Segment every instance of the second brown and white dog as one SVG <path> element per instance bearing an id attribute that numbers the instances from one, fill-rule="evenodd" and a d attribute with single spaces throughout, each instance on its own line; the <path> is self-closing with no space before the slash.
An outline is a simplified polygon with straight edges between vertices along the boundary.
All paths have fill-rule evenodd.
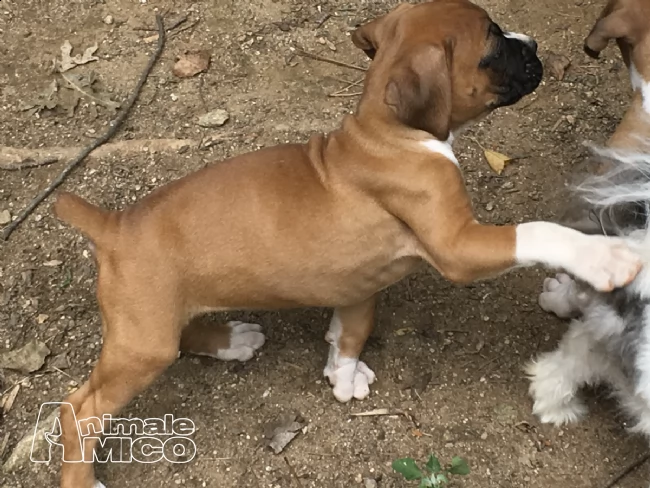
<path id="1" fill-rule="evenodd" d="M 238 324 L 211 328 L 198 325 L 190 319 L 208 311 L 323 306 L 335 308 L 327 338 L 331 345 L 326 373 L 340 402 L 367 396 L 375 374 L 358 358 L 372 329 L 376 293 L 399 280 L 426 261 L 451 280 L 465 282 L 494 276 L 517 266 L 543 265 L 564 268 L 602 291 L 629 284 L 641 267 L 641 258 L 619 239 L 587 235 L 552 223 L 534 222 L 511 227 L 478 224 L 450 141 L 455 130 L 498 107 L 514 103 L 537 88 L 543 74 L 533 39 L 503 32 L 484 10 L 466 0 L 438 0 L 415 5 L 404 5 L 353 32 L 353 42 L 373 58 L 357 113 L 345 118 L 341 128 L 329 134 L 313 136 L 308 143 L 272 147 L 215 164 L 156 190 L 123 212 L 108 212 L 67 193 L 59 197 L 55 212 L 93 240 L 98 269 L 97 293 L 103 321 L 103 347 L 97 364 L 87 382 L 67 400 L 87 431 L 101 432 L 100 417 L 117 412 L 158 377 L 177 357 L 179 350 L 225 358 L 248 359 L 264 340 L 257 324 Z M 65 488 L 90 488 L 96 482 L 91 464 L 78 461 L 92 459 L 94 441 L 79 442 L 79 425 L 70 411 L 62 409 L 61 422 L 64 461 L 60 485 Z"/>
<path id="2" fill-rule="evenodd" d="M 631 284 L 612 293 L 599 293 L 563 274 L 545 280 L 544 290 L 539 299 L 542 308 L 564 318 L 574 318 L 556 351 L 543 354 L 526 368 L 531 380 L 530 392 L 534 400 L 533 412 L 544 422 L 559 425 L 575 421 L 585 414 L 586 408 L 578 395 L 582 386 L 604 383 L 611 387 L 632 421 L 632 430 L 650 437 L 650 272 L 645 268 Z M 611 0 L 584 43 L 587 53 L 596 57 L 612 39 L 616 40 L 628 69 L 634 93 L 629 109 L 605 148 L 594 148 L 594 156 L 602 163 L 600 175 L 588 179 L 577 189 L 600 221 L 606 220 L 606 228 L 628 239 L 646 258 L 650 258 L 650 110 L 650 3 L 646 0 Z"/>

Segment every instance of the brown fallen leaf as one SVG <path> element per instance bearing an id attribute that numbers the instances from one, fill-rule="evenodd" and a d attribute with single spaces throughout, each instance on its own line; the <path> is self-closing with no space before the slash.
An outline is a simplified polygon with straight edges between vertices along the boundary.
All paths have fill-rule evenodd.
<path id="1" fill-rule="evenodd" d="M 265 436 L 268 440 L 267 446 L 274 451 L 275 454 L 280 454 L 293 439 L 298 435 L 305 425 L 301 418 L 298 415 L 292 414 L 272 424 L 268 425 L 265 429 Z"/>
<path id="2" fill-rule="evenodd" d="M 208 69 L 210 62 L 211 56 L 209 52 L 204 50 L 198 51 L 188 51 L 178 59 L 174 66 L 172 71 L 175 76 L 182 78 L 186 78 L 194 76 Z"/>
<path id="3" fill-rule="evenodd" d="M 62 73 L 71 69 L 78 65 L 86 64 L 93 61 L 97 61 L 100 59 L 94 55 L 98 48 L 97 43 L 86 49 L 82 55 L 71 56 L 73 48 L 69 41 L 66 40 L 61 47 L 62 60 L 59 63 L 59 71 Z"/>
<path id="4" fill-rule="evenodd" d="M 561 81 L 564 77 L 567 70 L 571 64 L 571 60 L 567 56 L 560 54 L 550 52 L 546 59 L 547 70 L 548 69 L 550 73 L 556 80 Z"/>
<path id="5" fill-rule="evenodd" d="M 500 175 L 503 171 L 506 165 L 513 160 L 508 156 L 498 152 L 486 149 L 484 149 L 484 154 L 487 161 L 490 166 L 496 173 Z"/>
<path id="6" fill-rule="evenodd" d="M 4 398 L 2 404 L 2 410 L 5 415 L 11 410 L 18 394 L 20 389 L 21 384 L 16 384 L 9 392 Z"/>

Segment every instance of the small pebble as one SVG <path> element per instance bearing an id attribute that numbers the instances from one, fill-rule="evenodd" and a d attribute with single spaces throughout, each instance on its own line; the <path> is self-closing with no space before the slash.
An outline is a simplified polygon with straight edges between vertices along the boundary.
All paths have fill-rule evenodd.
<path id="1" fill-rule="evenodd" d="M 370 478 L 366 478 L 364 481 L 364 488 L 377 488 L 378 485 L 377 484 L 376 480 Z"/>
<path id="2" fill-rule="evenodd" d="M 108 25 L 112 25 L 114 23 L 114 19 L 112 15 L 107 15 L 103 20 L 104 23 Z"/>
<path id="3" fill-rule="evenodd" d="M 485 207 L 487 211 L 493 211 L 494 209 L 494 204 L 493 202 L 489 202 Z"/>
<path id="4" fill-rule="evenodd" d="M 0 225 L 5 225 L 10 223 L 12 219 L 9 210 L 4 210 L 0 212 Z"/>
<path id="5" fill-rule="evenodd" d="M 198 125 L 205 128 L 213 128 L 222 126 L 229 120 L 229 116 L 228 112 L 222 109 L 218 109 L 207 113 L 201 116 L 198 120 Z"/>

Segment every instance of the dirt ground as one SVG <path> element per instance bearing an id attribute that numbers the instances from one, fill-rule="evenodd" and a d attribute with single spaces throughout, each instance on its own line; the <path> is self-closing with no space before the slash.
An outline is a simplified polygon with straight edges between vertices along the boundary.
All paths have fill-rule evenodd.
<path id="1" fill-rule="evenodd" d="M 378 310 L 378 325 L 362 357 L 379 376 L 369 400 L 338 404 L 321 375 L 328 349 L 323 339 L 331 311 L 325 310 L 232 314 L 235 318 L 262 323 L 269 341 L 254 359 L 243 365 L 182 356 L 160 381 L 129 405 L 123 416 L 154 417 L 169 413 L 195 421 L 198 455 L 190 464 L 100 464 L 97 476 L 110 487 L 180 486 L 299 488 L 284 457 L 294 469 L 303 487 L 354 487 L 374 478 L 380 488 L 413 486 L 392 473 L 391 462 L 398 457 L 426 458 L 432 451 L 446 461 L 457 455 L 467 457 L 473 472 L 453 485 L 467 487 L 599 487 L 645 451 L 644 441 L 628 435 L 613 403 L 601 392 L 588 393 L 591 414 L 584 422 L 561 430 L 541 425 L 533 416 L 521 366 L 538 351 L 553 349 L 566 324 L 542 312 L 536 305 L 544 270 L 526 270 L 474 286 L 460 287 L 444 281 L 432 271 L 422 271 L 384 292 Z M 181 0 L 85 0 L 77 1 L 1 0 L 0 13 L 0 144 L 15 147 L 81 146 L 103 131 L 115 114 L 83 97 L 72 116 L 61 106 L 36 115 L 22 109 L 59 77 L 50 70 L 65 39 L 79 52 L 97 42 L 99 60 L 73 69 L 69 73 L 96 74 L 97 95 L 123 101 L 132 89 L 154 46 L 149 40 L 156 10 L 168 12 L 167 19 L 190 15 L 172 37 L 117 140 L 156 138 L 213 139 L 208 149 L 154 153 L 144 148 L 133 155 L 89 159 L 63 186 L 110 208 L 121 208 L 161 184 L 228 156 L 285 141 L 305 141 L 313 131 L 330 131 L 356 106 L 358 87 L 344 91 L 345 97 L 327 96 L 361 77 L 360 72 L 291 55 L 295 47 L 366 67 L 368 60 L 350 43 L 349 32 L 356 23 L 388 11 L 394 0 L 209 0 L 193 3 Z M 628 96 L 627 74 L 616 50 L 607 50 L 598 62 L 582 54 L 582 43 L 604 0 L 480 0 L 502 27 L 528 33 L 538 40 L 543 59 L 554 53 L 569 56 L 572 64 L 561 82 L 548 73 L 536 93 L 513 107 L 500 110 L 462 135 L 455 145 L 479 216 L 485 221 L 504 223 L 554 217 L 559 209 L 564 181 L 585 157 L 584 140 L 604 141 L 622 115 Z M 59 401 L 88 373 L 100 350 L 100 324 L 94 292 L 95 270 L 82 237 L 53 219 L 49 199 L 0 249 L 0 351 L 13 350 L 36 338 L 52 349 L 44 368 L 24 380 L 11 410 L 0 419 L 1 461 L 5 461 L 21 438 L 33 429 L 41 402 Z M 60 164 L 18 172 L 0 171 L 0 208 L 14 215 L 61 170 Z M 280 456 L 261 446 L 266 425 L 289 413 L 300 414 L 307 426 Z M 3 487 L 57 486 L 59 462 L 28 465 L 16 472 L 0 474 Z M 187 79 L 175 78 L 171 69 L 176 57 L 191 49 L 207 49 L 213 57 L 206 73 Z M 521 158 L 497 177 L 484 162 L 479 145 Z M 212 109 L 227 109 L 231 119 L 221 128 L 205 129 L 196 124 L 199 116 Z M 351 418 L 349 414 L 379 408 L 407 410 L 420 426 L 401 416 Z M 625 488 L 646 486 L 650 467 L 645 465 L 618 485 Z M 26 375 L 2 370 L 0 392 L 5 393 Z M 53 369 L 53 357 L 66 353 L 69 369 Z"/>

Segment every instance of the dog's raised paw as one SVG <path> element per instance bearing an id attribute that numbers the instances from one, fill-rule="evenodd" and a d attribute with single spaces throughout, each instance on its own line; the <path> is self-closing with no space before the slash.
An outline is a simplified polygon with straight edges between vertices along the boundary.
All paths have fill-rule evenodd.
<path id="1" fill-rule="evenodd" d="M 259 324 L 246 323 L 237 321 L 233 321 L 226 324 L 231 328 L 230 345 L 228 349 L 219 349 L 216 354 L 217 359 L 228 361 L 237 360 L 243 362 L 251 359 L 256 351 L 264 345 L 265 341 L 265 337 Z"/>
<path id="2" fill-rule="evenodd" d="M 361 400 L 366 398 L 370 393 L 370 385 L 375 381 L 376 375 L 365 363 L 354 358 L 339 358 L 335 366 L 328 365 L 325 369 L 324 374 L 328 379 L 333 388 L 333 393 L 336 399 L 340 402 L 345 403 L 354 398 Z"/>
<path id="3" fill-rule="evenodd" d="M 589 243 L 577 254 L 574 269 L 576 275 L 588 282 L 597 290 L 608 292 L 628 284 L 636 277 L 642 266 L 642 260 L 625 242 L 619 239 L 600 236 L 589 236 Z"/>
<path id="4" fill-rule="evenodd" d="M 575 315 L 579 312 L 576 302 L 576 294 L 575 283 L 572 278 L 565 274 L 560 273 L 554 278 L 545 278 L 543 286 L 543 291 L 539 297 L 539 305 L 545 311 L 553 313 L 559 317 L 564 318 L 569 318 Z"/>

